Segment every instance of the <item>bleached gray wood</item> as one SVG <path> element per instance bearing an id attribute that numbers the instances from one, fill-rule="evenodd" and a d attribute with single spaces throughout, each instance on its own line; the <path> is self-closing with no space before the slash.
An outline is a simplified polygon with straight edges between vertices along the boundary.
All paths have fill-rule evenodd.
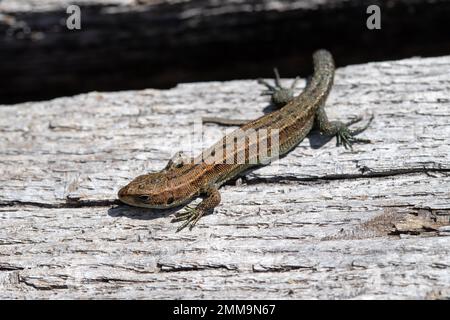
<path id="1" fill-rule="evenodd" d="M 213 215 L 203 218 L 194 230 L 175 233 L 177 226 L 169 223 L 171 213 L 132 208 L 113 204 L 118 188 L 136 175 L 162 168 L 176 150 L 189 151 L 188 142 L 193 123 L 203 116 L 214 116 L 252 119 L 262 114 L 268 98 L 259 95 L 262 88 L 253 80 L 184 84 L 167 91 L 152 90 L 112 93 L 92 93 L 42 102 L 0 107 L 0 298 L 363 298 L 408 298 L 433 299 L 450 297 L 450 146 L 450 73 L 449 56 L 423 59 L 418 58 L 345 67 L 337 71 L 334 88 L 326 105 L 332 119 L 346 119 L 359 115 L 375 114 L 375 121 L 361 136 L 374 140 L 371 145 L 356 145 L 353 152 L 335 146 L 335 138 L 318 148 L 323 141 L 315 132 L 286 157 L 271 165 L 254 171 L 239 186 L 227 185 L 222 188 L 222 202 Z M 205 147 L 220 138 L 225 130 L 215 124 L 203 127 Z"/>

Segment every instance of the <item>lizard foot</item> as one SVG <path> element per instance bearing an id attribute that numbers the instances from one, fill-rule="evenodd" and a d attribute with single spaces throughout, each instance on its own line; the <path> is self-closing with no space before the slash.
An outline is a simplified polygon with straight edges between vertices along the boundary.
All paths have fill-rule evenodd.
<path id="1" fill-rule="evenodd" d="M 195 226 L 199 219 L 203 216 L 204 212 L 202 210 L 198 210 L 189 206 L 186 206 L 185 209 L 186 211 L 179 212 L 174 216 L 176 217 L 171 220 L 172 223 L 176 222 L 185 221 L 177 228 L 176 232 L 182 231 L 185 227 L 189 226 L 190 231 Z"/>
<path id="2" fill-rule="evenodd" d="M 347 127 L 351 125 L 361 121 L 363 117 L 358 117 L 352 120 L 345 124 L 343 124 L 336 134 L 337 140 L 337 146 L 342 144 L 346 149 L 350 148 L 352 151 L 352 143 L 371 143 L 371 140 L 367 139 L 357 138 L 354 136 L 364 131 L 368 128 L 374 117 L 372 114 L 367 124 L 359 128 L 352 130 Z"/>
<path id="3" fill-rule="evenodd" d="M 273 104 L 278 107 L 283 106 L 292 100 L 294 95 L 294 89 L 299 79 L 298 77 L 294 80 L 290 88 L 284 88 L 281 84 L 280 77 L 277 68 L 274 68 L 275 77 L 274 81 L 276 85 L 271 85 L 266 81 L 262 79 L 258 79 L 258 83 L 264 85 L 268 89 L 262 92 L 263 95 L 270 95 Z"/>

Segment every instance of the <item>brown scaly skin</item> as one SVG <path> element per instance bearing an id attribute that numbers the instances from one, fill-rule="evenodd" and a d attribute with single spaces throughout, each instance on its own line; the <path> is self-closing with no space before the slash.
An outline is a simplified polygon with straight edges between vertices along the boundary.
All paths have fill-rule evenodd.
<path id="1" fill-rule="evenodd" d="M 183 159 L 182 154 L 176 154 L 162 171 L 138 176 L 126 186 L 120 189 L 118 194 L 120 201 L 133 206 L 163 209 L 187 204 L 197 197 L 202 197 L 203 201 L 195 208 L 187 207 L 186 211 L 178 213 L 172 222 L 185 221 L 176 231 L 179 231 L 187 226 L 192 229 L 201 217 L 205 214 L 212 211 L 220 202 L 221 197 L 218 188 L 228 180 L 235 177 L 247 169 L 261 164 L 260 159 L 253 151 L 251 143 L 243 144 L 243 151 L 236 147 L 229 152 L 217 155 L 215 151 L 225 146 L 231 135 L 232 139 L 234 133 L 222 139 L 195 159 Z M 275 87 L 262 80 L 258 81 L 269 89 L 263 93 L 272 95 L 272 102 L 280 108 L 255 120 L 247 122 L 241 126 L 239 130 L 277 129 L 279 133 L 279 156 L 287 153 L 305 138 L 315 124 L 322 134 L 331 136 L 336 135 L 338 143 L 351 148 L 351 144 L 355 142 L 371 142 L 367 140 L 353 137 L 367 128 L 371 120 L 363 128 L 352 130 L 348 129 L 348 125 L 358 122 L 360 118 L 346 124 L 336 121 L 329 121 L 324 109 L 324 104 L 333 84 L 334 70 L 334 63 L 331 54 L 324 50 L 314 52 L 314 74 L 302 93 L 298 97 L 293 98 L 293 90 L 295 83 L 289 89 L 281 87 L 277 70 L 276 74 Z M 244 154 L 245 161 L 234 161 Z M 270 141 L 267 137 L 266 142 L 270 149 Z M 213 122 L 227 122 L 219 120 L 209 120 Z M 263 142 L 260 137 L 256 143 Z"/>

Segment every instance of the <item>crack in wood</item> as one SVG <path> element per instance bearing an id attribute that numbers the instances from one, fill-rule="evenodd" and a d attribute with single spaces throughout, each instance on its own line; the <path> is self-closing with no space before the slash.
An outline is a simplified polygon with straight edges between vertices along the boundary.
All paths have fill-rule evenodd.
<path id="1" fill-rule="evenodd" d="M 341 180 L 350 180 L 372 178 L 378 178 L 391 177 L 401 175 L 405 175 L 423 173 L 427 174 L 433 172 L 445 173 L 450 172 L 450 169 L 442 168 L 418 168 L 416 169 L 398 169 L 382 172 L 371 172 L 368 174 L 354 174 L 332 175 L 317 177 L 304 177 L 282 176 L 270 178 L 266 178 L 260 177 L 248 179 L 244 179 L 242 185 L 273 184 L 300 182 L 319 182 Z M 62 203 L 45 203 L 26 201 L 15 200 L 13 201 L 4 201 L 0 202 L 0 207 L 25 206 L 56 209 L 67 208 L 98 207 L 109 207 L 113 205 L 125 205 L 117 199 L 91 200 L 81 200 L 71 199 Z M 226 183 L 225 185 L 235 185 L 235 180 L 243 177 L 239 177 Z"/>

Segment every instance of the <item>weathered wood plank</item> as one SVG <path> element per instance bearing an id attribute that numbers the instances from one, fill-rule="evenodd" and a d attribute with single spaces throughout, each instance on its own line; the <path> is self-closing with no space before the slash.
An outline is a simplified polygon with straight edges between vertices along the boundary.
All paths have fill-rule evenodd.
<path id="1" fill-rule="evenodd" d="M 7 204 L 14 201 L 31 202 L 53 205 L 64 204 L 68 198 L 82 201 L 115 200 L 117 188 L 138 174 L 162 168 L 176 150 L 189 152 L 194 122 L 200 121 L 202 116 L 216 116 L 251 119 L 261 115 L 268 102 L 266 97 L 260 95 L 262 88 L 254 81 L 233 81 L 225 83 L 216 82 L 181 85 L 171 90 L 150 90 L 113 93 L 93 93 L 43 102 L 1 107 L 0 142 L 2 149 L 0 180 L 0 203 Z M 263 168 L 250 175 L 248 179 L 304 180 L 321 178 L 350 177 L 393 174 L 397 172 L 417 172 L 450 170 L 450 125 L 450 101 L 448 97 L 450 59 L 446 58 L 418 59 L 353 66 L 339 70 L 327 105 L 331 118 L 342 119 L 375 113 L 375 121 L 362 136 L 371 138 L 375 143 L 367 145 L 357 145 L 354 153 L 335 146 L 334 140 L 316 149 L 323 142 L 317 134 L 308 139 L 275 166 Z M 210 145 L 221 137 L 226 130 L 214 124 L 204 128 L 204 146 Z M 195 144 L 194 154 L 201 150 L 201 144 Z"/>
<path id="2" fill-rule="evenodd" d="M 449 203 L 449 195 L 440 191 L 420 196 L 410 194 L 422 190 L 439 190 L 444 178 L 429 179 L 423 174 L 397 177 L 331 181 L 301 185 L 295 183 L 225 187 L 223 203 L 214 215 L 206 217 L 193 232 L 175 233 L 176 226 L 170 224 L 168 217 L 139 209 L 97 207 L 93 208 L 51 209 L 28 207 L 3 208 L 0 213 L 2 227 L 0 233 L 0 268 L 3 274 L 1 298 L 41 297 L 190 298 L 249 298 L 425 298 L 434 292 L 448 298 L 450 257 L 448 211 L 420 209 L 423 203 Z"/>
<path id="3" fill-rule="evenodd" d="M 0 298 L 370 298 L 450 298 L 450 177 L 450 101 L 448 97 L 450 56 L 366 64 L 339 69 L 327 108 L 333 118 L 345 119 L 361 114 L 375 113 L 375 121 L 363 135 L 375 141 L 369 145 L 356 145 L 354 152 L 335 147 L 335 140 L 325 143 L 314 133 L 284 159 L 249 174 L 240 186 L 228 185 L 222 188 L 222 202 L 213 215 L 205 217 L 192 232 L 175 233 L 176 225 L 169 224 L 171 211 L 162 212 L 112 205 L 118 188 L 135 175 L 163 167 L 168 158 L 181 147 L 188 151 L 187 141 L 194 122 L 205 116 L 229 116 L 235 118 L 253 118 L 261 114 L 268 99 L 259 95 L 261 88 L 253 81 L 214 82 L 182 85 L 168 91 L 150 90 L 114 93 L 93 93 L 43 102 L 0 107 Z M 204 129 L 206 146 L 215 141 L 224 131 L 217 125 L 207 125 Z"/>

